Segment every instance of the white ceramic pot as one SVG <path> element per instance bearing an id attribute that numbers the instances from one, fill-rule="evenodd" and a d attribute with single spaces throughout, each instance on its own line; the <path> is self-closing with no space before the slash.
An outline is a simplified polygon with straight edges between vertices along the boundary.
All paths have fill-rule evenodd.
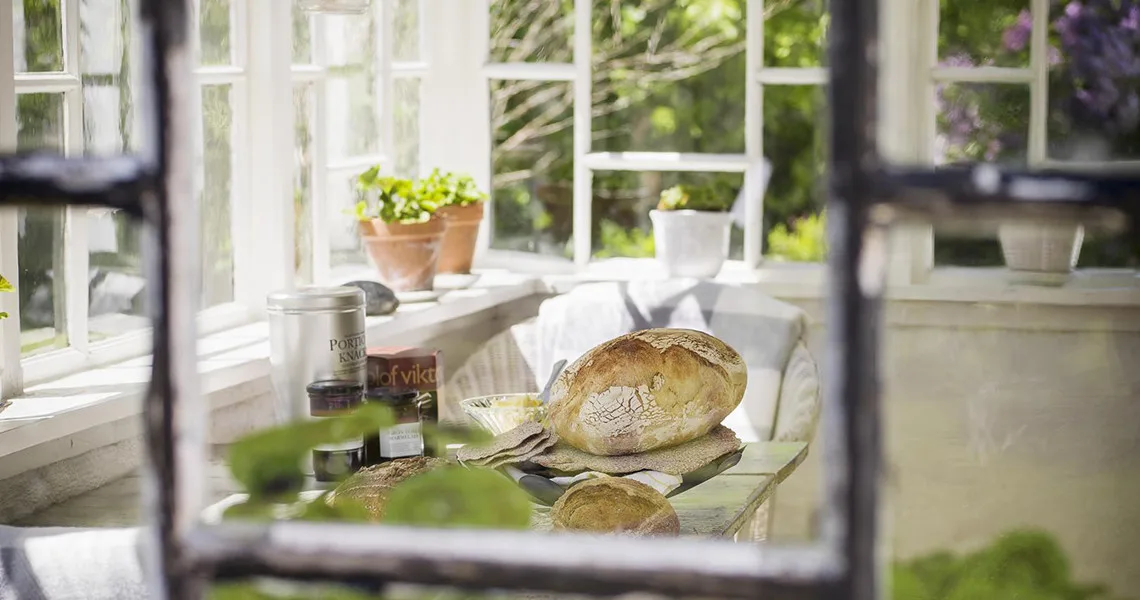
<path id="1" fill-rule="evenodd" d="M 1083 228 L 1080 224 L 1064 223 L 1006 223 L 999 226 L 999 238 L 1007 267 L 1014 271 L 1055 274 L 1068 274 L 1076 267 L 1083 239 Z"/>
<path id="2" fill-rule="evenodd" d="M 711 278 L 716 276 L 728 256 L 732 218 L 730 213 L 686 210 L 674 211 L 650 210 L 650 217 L 653 225 L 656 257 L 669 277 Z"/>

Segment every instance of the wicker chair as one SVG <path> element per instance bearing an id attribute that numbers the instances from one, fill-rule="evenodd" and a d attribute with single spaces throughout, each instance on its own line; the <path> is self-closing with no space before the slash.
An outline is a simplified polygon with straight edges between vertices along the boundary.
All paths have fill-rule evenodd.
<path id="1" fill-rule="evenodd" d="M 534 371 L 536 339 L 535 318 L 517 324 L 493 337 L 470 357 L 445 384 L 441 407 L 441 419 L 451 423 L 469 423 L 459 406 L 459 402 L 465 398 L 501 393 L 538 392 Z M 814 437 L 821 405 L 819 377 L 817 366 L 802 338 L 796 345 L 783 372 L 771 441 L 796 441 L 810 443 Z M 772 495 L 757 511 L 737 536 L 737 541 L 766 541 L 774 514 Z"/>

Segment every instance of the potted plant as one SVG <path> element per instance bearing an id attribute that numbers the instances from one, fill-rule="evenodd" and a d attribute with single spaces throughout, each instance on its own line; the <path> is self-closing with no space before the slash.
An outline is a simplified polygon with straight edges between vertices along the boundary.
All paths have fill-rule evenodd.
<path id="1" fill-rule="evenodd" d="M 713 278 L 718 273 L 728 256 L 732 221 L 730 211 L 734 198 L 714 192 L 711 188 L 682 185 L 678 185 L 663 191 L 656 209 L 649 212 L 653 226 L 656 258 L 670 277 Z"/>
<path id="2" fill-rule="evenodd" d="M 0 274 L 0 292 L 11 292 L 15 290 L 14 286 Z M 0 311 L 0 320 L 7 318 L 9 316 L 7 312 Z"/>
<path id="3" fill-rule="evenodd" d="M 464 274 L 470 273 L 476 247 L 479 225 L 484 215 L 484 205 L 487 195 L 479 190 L 471 177 L 465 174 L 441 173 L 439 169 L 433 169 L 431 175 L 416 182 L 416 195 L 429 200 L 439 206 L 438 213 L 443 216 L 446 224 L 437 270 L 441 273 Z"/>
<path id="4" fill-rule="evenodd" d="M 379 166 L 374 166 L 357 177 L 357 188 L 361 197 L 355 208 L 355 215 L 364 244 L 370 258 L 378 271 L 380 282 L 396 292 L 426 291 L 432 289 L 442 239 L 445 229 L 445 220 L 435 212 L 438 207 L 432 199 L 418 195 L 414 183 L 408 179 L 379 175 Z"/>

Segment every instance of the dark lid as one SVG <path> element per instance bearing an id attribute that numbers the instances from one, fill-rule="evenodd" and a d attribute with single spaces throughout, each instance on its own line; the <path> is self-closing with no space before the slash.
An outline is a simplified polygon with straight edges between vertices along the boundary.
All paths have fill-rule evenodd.
<path id="1" fill-rule="evenodd" d="M 306 389 L 309 394 L 341 395 L 346 394 L 359 394 L 363 391 L 364 385 L 357 381 L 349 380 L 329 379 L 331 380 L 320 380 L 309 384 Z"/>
<path id="2" fill-rule="evenodd" d="M 419 395 L 419 391 L 415 389 L 394 387 L 374 387 L 368 389 L 365 394 L 366 400 L 373 401 L 396 402 L 407 402 L 415 400 Z"/>

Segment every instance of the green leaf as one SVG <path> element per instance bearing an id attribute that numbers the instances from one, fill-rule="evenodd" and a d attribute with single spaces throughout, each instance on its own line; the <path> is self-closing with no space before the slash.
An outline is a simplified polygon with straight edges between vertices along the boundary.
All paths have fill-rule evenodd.
<path id="1" fill-rule="evenodd" d="M 255 502 L 277 502 L 294 500 L 304 485 L 303 460 L 316 445 L 340 443 L 395 424 L 391 411 L 387 407 L 379 405 L 363 405 L 351 414 L 337 417 L 294 422 L 255 432 L 238 440 L 230 447 L 228 460 L 232 474 Z"/>
<path id="2" fill-rule="evenodd" d="M 7 312 L 0 312 L 0 319 L 4 319 L 9 317 L 7 316 L 9 316 Z"/>
<path id="3" fill-rule="evenodd" d="M 0 274 L 0 292 L 11 292 L 15 291 L 15 287 L 5 278 Z"/>
<path id="4" fill-rule="evenodd" d="M 531 516 L 531 503 L 526 493 L 506 477 L 492 470 L 457 467 L 446 467 L 410 478 L 392 489 L 385 510 L 384 522 L 388 524 L 426 527 L 461 528 L 528 529 Z"/>

